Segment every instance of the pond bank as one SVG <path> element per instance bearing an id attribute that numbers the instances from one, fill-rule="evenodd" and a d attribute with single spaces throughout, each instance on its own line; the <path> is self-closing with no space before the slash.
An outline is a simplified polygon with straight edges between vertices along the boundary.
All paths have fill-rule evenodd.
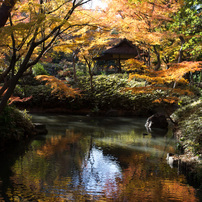
<path id="1" fill-rule="evenodd" d="M 177 140 L 177 144 L 178 154 L 173 155 L 173 160 L 177 162 L 175 166 L 184 174 L 187 176 L 188 180 L 192 182 L 191 184 L 195 186 L 196 188 L 200 190 L 199 193 L 202 193 L 202 145 L 201 147 L 202 139 L 202 133 L 201 135 L 202 127 L 201 121 L 202 113 L 202 103 L 200 99 L 198 100 L 189 102 L 189 103 L 182 104 L 182 106 L 172 114 L 172 118 L 176 123 L 173 131 L 174 135 Z"/>
<path id="2" fill-rule="evenodd" d="M 44 127 L 40 124 L 33 124 L 31 120 L 31 116 L 28 114 L 26 110 L 22 111 L 19 110 L 14 107 L 9 106 L 4 110 L 0 116 L 0 151 L 4 151 L 10 148 L 14 145 L 21 144 L 25 144 L 30 141 L 33 137 L 41 133 L 41 132 L 45 133 L 45 131 L 47 132 Z"/>
<path id="3" fill-rule="evenodd" d="M 181 157 L 183 161 L 190 162 L 195 162 L 199 164 L 201 164 L 202 156 L 202 133 L 201 135 L 202 127 L 201 121 L 202 113 L 202 103 L 200 99 L 199 100 L 193 101 L 190 103 L 186 104 L 182 106 L 172 114 L 172 118 L 176 123 L 176 125 L 174 129 L 174 134 L 177 140 L 178 140 L 178 144 L 177 146 L 181 152 Z"/>
<path id="4" fill-rule="evenodd" d="M 70 110 L 72 109 L 59 108 L 61 107 L 53 108 L 47 108 L 47 109 L 36 107 L 34 108 L 30 108 L 28 109 L 29 113 L 43 113 L 58 114 L 75 115 L 94 116 L 104 116 L 108 117 L 109 116 L 116 117 L 120 116 L 121 117 L 125 117 L 130 116 L 147 117 L 153 114 L 151 113 L 150 113 L 142 115 L 133 110 L 129 110 L 115 109 L 112 108 L 108 110 L 101 110 L 94 108 L 96 109 L 85 108 L 77 110 L 76 109 Z"/>

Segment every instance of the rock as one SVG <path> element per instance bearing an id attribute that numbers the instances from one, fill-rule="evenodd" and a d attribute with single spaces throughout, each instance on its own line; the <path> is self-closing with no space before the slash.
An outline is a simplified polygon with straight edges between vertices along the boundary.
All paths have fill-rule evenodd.
<path id="1" fill-rule="evenodd" d="M 174 154 L 170 153 L 167 153 L 167 159 L 166 157 L 167 163 L 171 168 L 178 167 L 181 163 L 181 159 L 175 157 Z"/>
<path id="2" fill-rule="evenodd" d="M 146 127 L 151 129 L 152 128 L 159 128 L 166 129 L 168 127 L 168 123 L 166 119 L 165 115 L 161 114 L 157 114 L 159 113 L 155 114 L 149 117 L 147 120 L 145 125 Z"/>
<path id="3" fill-rule="evenodd" d="M 41 123 L 34 123 L 35 130 L 38 136 L 39 135 L 44 135 L 48 133 L 48 130 L 46 129 L 46 125 Z"/>

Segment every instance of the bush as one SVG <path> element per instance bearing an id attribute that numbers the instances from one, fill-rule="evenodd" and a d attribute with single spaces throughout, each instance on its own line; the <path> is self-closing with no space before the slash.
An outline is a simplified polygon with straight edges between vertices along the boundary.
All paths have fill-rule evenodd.
<path id="1" fill-rule="evenodd" d="M 196 101 L 194 101 L 191 103 L 180 107 L 172 116 L 173 119 L 178 122 L 178 126 L 180 130 L 182 135 L 180 139 L 181 143 L 185 149 L 185 151 L 189 152 L 190 151 L 196 154 L 201 154 L 202 152 L 202 145 L 201 147 L 202 142 L 202 138 L 201 134 L 202 128 L 202 123 L 201 125 L 202 119 L 201 120 L 202 114 L 202 102 L 200 99 Z"/>
<path id="2" fill-rule="evenodd" d="M 165 103 L 158 104 L 152 102 L 162 96 L 165 92 L 161 90 L 155 93 L 139 93 L 135 94 L 128 90 L 127 91 L 123 90 L 127 87 L 140 86 L 144 87 L 144 82 L 136 81 L 128 81 L 128 74 L 113 74 L 109 75 L 99 75 L 93 77 L 93 89 L 91 89 L 90 78 L 85 76 L 78 77 L 78 82 L 71 80 L 71 85 L 76 88 L 80 88 L 82 96 L 80 97 L 60 99 L 55 95 L 51 93 L 51 88 L 42 84 L 35 86 L 31 85 L 27 85 L 23 87 L 23 96 L 28 97 L 32 96 L 32 99 L 24 103 L 18 103 L 18 106 L 30 107 L 51 108 L 57 108 L 58 106 L 61 108 L 67 108 L 71 110 L 90 109 L 98 109 L 104 111 L 111 109 L 123 110 L 127 110 L 132 112 L 137 115 L 147 115 L 156 112 L 156 107 L 157 109 L 160 105 L 164 107 Z M 22 96 L 21 90 L 22 89 L 18 89 L 18 93 Z M 166 107 L 170 107 L 172 105 L 167 104 Z"/>
<path id="3" fill-rule="evenodd" d="M 35 64 L 37 65 L 34 65 L 33 69 L 32 69 L 34 76 L 41 75 L 48 75 L 48 72 L 45 70 L 43 65 L 39 63 Z"/>
<path id="4" fill-rule="evenodd" d="M 79 78 L 79 82 L 78 86 L 82 91 L 83 96 L 84 97 L 80 98 L 91 104 L 91 108 L 95 108 L 96 107 L 100 109 L 101 110 L 107 110 L 112 108 L 117 109 L 127 110 L 131 110 L 135 109 L 136 114 L 141 114 L 143 110 L 145 114 L 146 113 L 149 112 L 154 105 L 152 102 L 154 100 L 154 96 L 151 94 L 133 94 L 129 91 L 124 91 L 124 87 L 128 87 L 131 85 L 135 85 L 134 81 L 133 80 L 130 84 L 128 81 L 128 76 L 124 74 L 116 74 L 114 75 L 104 75 L 94 76 L 93 81 L 93 89 L 91 89 L 90 85 L 90 81 L 88 77 L 83 77 Z M 140 85 L 138 81 L 138 85 Z"/>
<path id="5" fill-rule="evenodd" d="M 26 135 L 31 135 L 33 131 L 33 126 L 31 121 L 31 117 L 27 114 L 26 109 L 25 111 L 21 111 L 15 108 L 16 107 L 7 106 L 1 114 L 0 117 L 0 132 L 1 130 L 0 140 L 1 144 L 0 145 L 1 146 L 10 141 L 18 141 L 25 138 Z"/>

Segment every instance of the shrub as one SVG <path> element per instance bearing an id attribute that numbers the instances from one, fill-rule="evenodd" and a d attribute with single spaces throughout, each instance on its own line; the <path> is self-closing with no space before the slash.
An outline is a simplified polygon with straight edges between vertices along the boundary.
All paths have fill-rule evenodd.
<path id="1" fill-rule="evenodd" d="M 34 66 L 32 69 L 34 76 L 41 75 L 48 75 L 48 72 L 45 70 L 43 65 L 39 63 L 38 63 L 35 65 Z"/>
<path id="2" fill-rule="evenodd" d="M 136 114 L 141 114 L 142 112 L 146 113 L 151 110 L 151 109 L 155 105 L 151 102 L 154 100 L 154 96 L 151 94 L 134 94 L 130 92 L 132 91 L 124 91 L 124 88 L 129 86 L 130 85 L 135 85 L 135 83 L 133 80 L 130 84 L 128 81 L 128 75 L 124 74 L 116 74 L 114 75 L 103 75 L 95 76 L 93 79 L 93 88 L 92 90 L 90 86 L 90 82 L 89 78 L 85 77 L 80 77 L 79 80 L 79 87 L 82 91 L 83 95 L 81 99 L 86 100 L 86 102 L 90 103 L 90 106 L 93 108 L 97 107 L 102 110 L 107 110 L 112 108 L 119 109 L 127 110 L 131 110 L 135 109 Z M 136 85 L 140 85 L 139 81 Z"/>
<path id="3" fill-rule="evenodd" d="M 14 107 L 8 106 L 7 106 L 1 114 L 0 117 L 0 129 L 1 133 L 0 138 L 0 142 L 2 143 L 0 146 L 4 145 L 4 143 L 6 143 L 9 141 L 18 141 L 24 138 L 27 134 L 30 135 L 33 131 L 33 126 L 31 122 L 31 117 L 27 114 L 26 110 L 22 111 L 19 110 Z"/>
<path id="4" fill-rule="evenodd" d="M 201 125 L 202 119 L 202 102 L 200 99 L 196 101 L 194 101 L 191 103 L 180 107 L 172 116 L 173 119 L 178 122 L 178 126 L 181 132 L 182 136 L 180 140 L 186 151 L 190 151 L 196 154 L 201 154 L 202 152 L 202 146 L 201 148 L 202 140 L 201 132 L 202 130 L 202 123 Z"/>

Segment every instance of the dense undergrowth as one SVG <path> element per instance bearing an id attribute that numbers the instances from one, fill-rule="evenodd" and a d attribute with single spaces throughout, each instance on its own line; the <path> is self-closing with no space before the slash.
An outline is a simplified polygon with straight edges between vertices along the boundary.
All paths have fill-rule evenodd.
<path id="1" fill-rule="evenodd" d="M 175 112 L 172 116 L 172 117 L 178 124 L 177 129 L 180 130 L 179 140 L 180 144 L 184 147 L 185 153 L 192 153 L 196 155 L 201 155 L 202 153 L 202 132 L 201 134 L 202 128 L 202 100 L 200 99 L 196 99 L 192 100 L 186 98 L 180 102 L 180 108 L 177 110 Z"/>
<path id="2" fill-rule="evenodd" d="M 90 78 L 86 76 L 79 77 L 77 82 L 70 80 L 70 84 L 75 87 L 80 89 L 81 96 L 62 98 L 62 99 L 57 96 L 57 94 L 52 94 L 49 86 L 45 86 L 43 82 L 42 83 L 38 82 L 33 78 L 29 78 L 28 83 L 25 81 L 23 86 L 18 85 L 16 92 L 16 96 L 25 97 L 33 96 L 29 101 L 22 103 L 17 103 L 17 106 L 24 107 L 29 109 L 36 108 L 50 109 L 57 108 L 76 110 L 88 109 L 92 112 L 96 112 L 98 114 L 104 111 L 108 111 L 112 109 L 116 110 L 129 111 L 134 115 L 149 115 L 156 112 L 154 111 L 161 105 L 152 102 L 164 93 L 163 91 L 155 93 L 147 93 L 149 94 L 141 93 L 135 94 L 130 91 L 123 91 L 127 87 L 142 86 L 146 85 L 144 81 L 128 81 L 128 74 L 114 74 L 112 75 L 102 75 L 94 76 L 93 81 L 93 86 L 90 85 Z M 172 104 L 168 104 L 165 108 L 172 107 Z M 30 83 L 30 82 L 31 80 L 34 80 Z"/>
<path id="3" fill-rule="evenodd" d="M 7 106 L 1 114 L 0 117 L 0 150 L 6 146 L 11 143 L 19 142 L 33 135 L 34 127 L 31 121 L 31 119 L 30 115 L 27 114 L 26 110 L 22 111 L 21 111 L 14 107 L 8 106 Z"/>

